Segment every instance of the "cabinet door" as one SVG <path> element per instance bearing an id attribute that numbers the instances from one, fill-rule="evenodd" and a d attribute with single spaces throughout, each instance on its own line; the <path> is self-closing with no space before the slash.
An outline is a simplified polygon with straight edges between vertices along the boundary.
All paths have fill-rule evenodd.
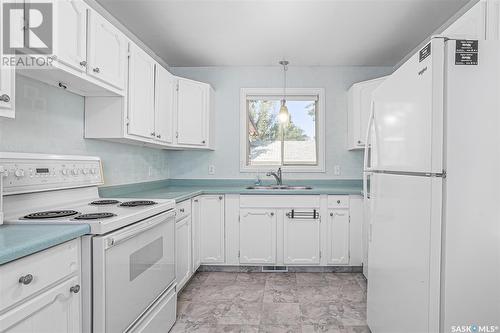
<path id="1" fill-rule="evenodd" d="M 442 34 L 443 35 L 449 38 L 464 39 L 486 39 L 486 5 L 487 5 L 485 1 L 481 1 L 474 6 L 462 16 L 458 18 L 455 22 L 448 27 Z"/>
<path id="2" fill-rule="evenodd" d="M 192 233 L 192 273 L 196 272 L 200 265 L 201 264 L 200 259 L 200 207 L 199 198 L 193 198 L 192 201 Z"/>
<path id="3" fill-rule="evenodd" d="M 128 107 L 128 134 L 154 139 L 154 91 L 155 85 L 154 81 L 155 67 L 155 61 L 146 53 L 134 44 L 130 44 L 129 72 Z"/>
<path id="4" fill-rule="evenodd" d="M 123 90 L 125 86 L 127 53 L 127 40 L 121 32 L 109 22 L 93 10 L 88 10 L 89 17 L 88 36 L 88 58 L 87 73 L 91 76 L 115 87 Z"/>
<path id="5" fill-rule="evenodd" d="M 54 3 L 54 29 L 55 33 L 54 48 L 54 53 L 58 61 L 78 71 L 86 72 L 87 58 L 87 8 L 82 0 L 56 0 Z"/>
<path id="6" fill-rule="evenodd" d="M 320 263 L 320 219 L 291 217 L 290 214 L 286 214 L 284 220 L 284 263 L 292 265 L 316 265 Z"/>
<path id="7" fill-rule="evenodd" d="M 180 221 L 176 222 L 176 273 L 177 287 L 179 291 L 182 288 L 191 276 L 191 219 L 189 215 Z"/>
<path id="8" fill-rule="evenodd" d="M 11 333 L 41 333 L 64 332 L 81 332 L 81 322 L 80 309 L 81 295 L 78 277 L 73 277 L 41 294 L 28 300 L 4 314 L 0 318 L 0 331 Z"/>
<path id="9" fill-rule="evenodd" d="M 4 65 L 0 61 L 0 116 L 4 117 L 13 118 L 15 117 L 15 71 L 14 67 L 8 67 Z M 0 24 L 0 55 L 3 55 L 3 24 Z M 3 17 L 3 5 L 5 1 L 1 0 L 0 3 L 0 17 Z"/>
<path id="10" fill-rule="evenodd" d="M 175 79 L 173 75 L 171 74 L 164 68 L 158 64 L 156 64 L 155 93 L 155 132 L 157 140 L 164 143 L 173 143 L 173 121 L 174 99 L 174 91 Z"/>
<path id="11" fill-rule="evenodd" d="M 178 106 L 177 111 L 177 143 L 183 145 L 205 146 L 207 142 L 206 134 L 207 130 L 207 123 L 208 119 L 207 112 L 207 85 L 198 82 L 182 79 L 178 79 L 178 98 L 177 102 Z"/>
<path id="12" fill-rule="evenodd" d="M 328 243 L 328 255 L 327 262 L 330 264 L 342 265 L 349 264 L 349 239 L 350 235 L 349 230 L 349 211 L 345 208 L 340 210 L 330 210 L 328 217 L 328 237 L 327 235 Z"/>
<path id="13" fill-rule="evenodd" d="M 276 261 L 276 236 L 277 220 L 275 210 L 253 209 L 242 209 L 240 212 L 240 250 L 239 254 L 240 258 L 240 264 L 274 264 Z"/>
<path id="14" fill-rule="evenodd" d="M 200 219 L 199 227 L 200 235 L 200 262 L 203 264 L 210 264 L 225 263 L 225 232 L 224 209 L 224 197 L 221 195 L 210 195 L 208 196 L 201 196 L 199 199 L 199 209 Z"/>

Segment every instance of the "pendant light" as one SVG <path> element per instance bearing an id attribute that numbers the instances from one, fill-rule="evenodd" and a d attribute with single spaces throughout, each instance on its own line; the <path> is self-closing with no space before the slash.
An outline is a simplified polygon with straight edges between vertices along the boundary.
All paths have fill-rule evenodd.
<path id="1" fill-rule="evenodd" d="M 284 79 L 284 83 L 283 98 L 281 101 L 281 105 L 280 110 L 278 115 L 278 119 L 281 124 L 287 124 L 289 121 L 290 116 L 289 113 L 288 109 L 286 105 L 286 73 L 288 69 L 288 66 L 289 62 L 285 60 L 283 60 L 278 63 L 283 67 Z"/>

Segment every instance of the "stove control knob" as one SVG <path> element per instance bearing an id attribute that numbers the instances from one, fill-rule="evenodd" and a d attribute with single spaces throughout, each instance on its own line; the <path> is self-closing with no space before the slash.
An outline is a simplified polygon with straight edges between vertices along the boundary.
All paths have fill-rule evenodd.
<path id="1" fill-rule="evenodd" d="M 16 169 L 14 174 L 16 174 L 14 175 L 18 178 L 20 178 L 24 177 L 25 173 L 23 169 Z"/>
<path id="2" fill-rule="evenodd" d="M 76 176 L 77 174 L 78 176 L 79 170 L 75 168 L 72 170 L 72 174 Z"/>
<path id="3" fill-rule="evenodd" d="M 67 175 L 68 173 L 68 169 L 62 169 L 61 172 L 63 175 Z"/>
<path id="4" fill-rule="evenodd" d="M 96 174 L 97 170 L 94 168 L 92 168 L 91 171 L 92 174 Z"/>
<path id="5" fill-rule="evenodd" d="M 83 169 L 82 172 L 84 175 L 87 175 L 89 171 L 87 170 L 89 169 Z"/>

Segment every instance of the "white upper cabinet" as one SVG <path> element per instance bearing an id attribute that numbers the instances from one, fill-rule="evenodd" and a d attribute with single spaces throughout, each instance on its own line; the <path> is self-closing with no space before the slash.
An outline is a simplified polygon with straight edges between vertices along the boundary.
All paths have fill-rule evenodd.
<path id="1" fill-rule="evenodd" d="M 82 0 L 57 0 L 53 2 L 54 14 L 54 32 L 56 35 L 54 39 L 54 54 L 57 61 L 77 71 L 86 72 L 87 64 L 87 10 L 88 8 Z"/>
<path id="2" fill-rule="evenodd" d="M 276 264 L 276 241 L 277 215 L 275 210 L 263 209 L 242 209 L 240 212 L 240 221 L 239 226 L 240 238 L 240 264 Z"/>
<path id="3" fill-rule="evenodd" d="M 478 40 L 486 39 L 486 15 L 487 1 L 480 1 L 448 27 L 441 35 L 445 36 L 449 38 L 464 39 L 480 39 Z"/>
<path id="4" fill-rule="evenodd" d="M 15 72 L 14 68 L 4 66 L 0 62 L 0 116 L 2 117 L 15 118 Z M 3 38 L 2 40 L 3 32 L 3 26 L 4 25 L 0 24 L 0 54 L 3 54 Z M 0 3 L 0 17 L 3 17 L 3 5 L 4 1 L 2 0 Z"/>
<path id="5" fill-rule="evenodd" d="M 371 111 L 372 93 L 383 81 L 385 77 L 357 83 L 356 83 L 348 90 L 348 150 L 361 149 L 365 148 L 366 134 L 369 117 Z"/>
<path id="6" fill-rule="evenodd" d="M 173 121 L 174 107 L 175 77 L 160 65 L 156 65 L 155 94 L 155 131 L 157 140 L 164 143 L 169 144 L 173 144 Z"/>
<path id="7" fill-rule="evenodd" d="M 87 73 L 93 77 L 119 89 L 125 89 L 127 51 L 128 40 L 118 29 L 96 12 L 90 10 L 88 13 L 89 17 L 88 22 L 88 42 L 87 40 L 88 54 Z"/>
<path id="8" fill-rule="evenodd" d="M 130 46 L 129 68 L 128 111 L 128 134 L 148 138 L 155 139 L 155 107 L 154 103 L 155 97 L 155 61 L 145 52 L 133 43 Z"/>
<path id="9" fill-rule="evenodd" d="M 210 85 L 188 79 L 178 78 L 177 89 L 177 144 L 188 146 L 208 147 L 213 145 L 213 126 L 211 123 L 213 120 L 212 109 L 212 93 Z"/>

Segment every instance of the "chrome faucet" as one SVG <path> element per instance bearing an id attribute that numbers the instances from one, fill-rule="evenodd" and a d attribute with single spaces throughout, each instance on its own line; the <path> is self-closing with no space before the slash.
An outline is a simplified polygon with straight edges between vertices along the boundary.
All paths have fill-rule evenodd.
<path id="1" fill-rule="evenodd" d="M 273 176 L 275 179 L 278 186 L 279 186 L 283 185 L 282 176 L 282 172 L 281 168 L 282 167 L 278 168 L 277 172 L 269 172 L 265 175 L 269 176 Z"/>

